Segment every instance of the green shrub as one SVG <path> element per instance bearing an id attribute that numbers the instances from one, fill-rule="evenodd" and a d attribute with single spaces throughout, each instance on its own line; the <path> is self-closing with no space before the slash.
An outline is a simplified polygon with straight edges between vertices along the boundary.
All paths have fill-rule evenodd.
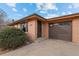
<path id="1" fill-rule="evenodd" d="M 27 42 L 25 41 L 29 41 L 27 39 L 27 35 L 23 32 L 18 29 L 14 28 L 9 27 L 2 29 L 0 32 L 0 47 L 4 49 L 14 49 L 25 44 Z"/>

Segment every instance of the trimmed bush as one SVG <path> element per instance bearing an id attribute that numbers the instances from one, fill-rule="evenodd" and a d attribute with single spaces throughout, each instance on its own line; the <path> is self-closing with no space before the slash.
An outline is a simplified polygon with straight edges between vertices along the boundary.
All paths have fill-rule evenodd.
<path id="1" fill-rule="evenodd" d="M 0 47 L 4 49 L 16 49 L 16 48 L 21 46 L 25 44 L 26 42 L 27 40 L 28 42 L 26 34 L 22 31 L 19 31 L 21 30 L 14 28 L 9 27 L 2 29 L 0 32 Z"/>

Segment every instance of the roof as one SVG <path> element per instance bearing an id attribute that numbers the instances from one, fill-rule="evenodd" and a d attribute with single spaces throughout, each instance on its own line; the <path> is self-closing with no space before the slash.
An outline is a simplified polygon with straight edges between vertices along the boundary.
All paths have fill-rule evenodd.
<path id="1" fill-rule="evenodd" d="M 43 21 L 47 20 L 43 17 L 35 13 L 29 16 L 24 17 L 20 19 L 9 24 L 7 25 L 13 25 L 18 23 L 22 23 L 29 20 L 31 18 L 36 17 L 34 18 L 38 18 Z"/>
<path id="2" fill-rule="evenodd" d="M 47 21 L 49 22 L 54 21 L 54 22 L 59 20 L 60 21 L 69 21 L 74 20 L 71 18 L 78 17 L 79 17 L 79 13 L 74 13 L 76 14 L 71 14 L 63 16 L 52 18 L 48 19 Z"/>
<path id="3" fill-rule="evenodd" d="M 36 17 L 34 18 L 38 18 L 43 21 L 53 22 L 58 21 L 70 21 L 69 18 L 79 17 L 79 13 L 72 14 L 63 16 L 52 18 L 46 19 L 43 17 L 35 13 L 31 15 L 23 18 L 19 20 L 12 22 L 14 23 L 7 24 L 10 25 L 17 24 L 18 23 L 22 23 L 30 19 L 31 18 Z"/>

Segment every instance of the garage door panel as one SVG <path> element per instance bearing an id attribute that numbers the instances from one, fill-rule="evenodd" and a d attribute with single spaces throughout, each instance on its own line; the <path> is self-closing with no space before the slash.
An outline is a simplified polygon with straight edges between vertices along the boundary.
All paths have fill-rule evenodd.
<path id="1" fill-rule="evenodd" d="M 49 38 L 54 39 L 59 39 L 69 41 L 71 41 L 72 37 L 72 32 L 71 31 L 72 25 L 71 27 L 71 22 L 62 22 L 64 23 L 59 23 L 51 24 L 53 23 L 49 24 Z"/>

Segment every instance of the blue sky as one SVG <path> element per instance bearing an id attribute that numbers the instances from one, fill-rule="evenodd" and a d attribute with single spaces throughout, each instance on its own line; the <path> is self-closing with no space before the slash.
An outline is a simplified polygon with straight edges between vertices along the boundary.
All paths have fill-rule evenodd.
<path id="1" fill-rule="evenodd" d="M 77 13 L 79 12 L 79 4 L 77 3 L 0 3 L 0 9 L 4 10 L 7 14 L 10 19 L 14 19 L 17 20 L 26 16 L 30 15 L 34 13 L 36 13 L 46 18 L 51 18 L 61 16 L 70 14 Z"/>

